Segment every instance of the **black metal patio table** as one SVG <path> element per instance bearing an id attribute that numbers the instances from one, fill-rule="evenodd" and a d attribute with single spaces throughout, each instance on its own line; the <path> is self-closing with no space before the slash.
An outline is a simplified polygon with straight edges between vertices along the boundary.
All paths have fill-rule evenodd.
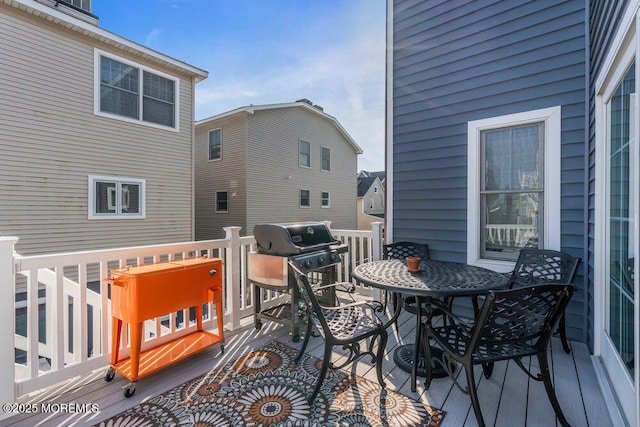
<path id="1" fill-rule="evenodd" d="M 463 296 L 470 297 L 486 294 L 490 290 L 504 289 L 509 282 L 506 276 L 491 270 L 462 263 L 449 262 L 430 260 L 421 260 L 419 272 L 410 272 L 404 262 L 399 260 L 380 260 L 361 264 L 353 270 L 352 275 L 358 281 L 364 284 L 392 292 L 396 294 L 405 294 L 415 296 L 418 304 L 428 298 L 442 298 Z M 412 372 L 414 343 L 399 345 L 394 353 L 394 360 L 399 367 L 408 372 Z M 420 351 L 415 375 L 426 376 L 426 364 Z M 447 375 L 444 369 L 436 369 L 433 373 L 434 377 L 443 377 Z"/>

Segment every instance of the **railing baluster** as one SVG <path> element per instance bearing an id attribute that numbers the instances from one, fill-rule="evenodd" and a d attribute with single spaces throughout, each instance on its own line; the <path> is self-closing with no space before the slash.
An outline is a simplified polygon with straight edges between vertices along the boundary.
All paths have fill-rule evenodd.
<path id="1" fill-rule="evenodd" d="M 18 270 L 12 274 L 14 282 L 17 274 L 24 275 L 27 296 L 26 307 L 27 337 L 15 336 L 16 349 L 26 350 L 26 366 L 20 370 L 26 374 L 17 380 L 16 387 L 8 387 L 18 395 L 29 393 L 65 378 L 62 372 L 71 365 L 69 377 L 78 375 L 78 365 L 87 367 L 87 372 L 109 364 L 111 350 L 111 303 L 109 297 L 109 285 L 102 280 L 110 275 L 110 267 L 124 267 L 132 263 L 142 264 L 168 261 L 195 256 L 219 257 L 225 261 L 225 269 L 217 274 L 223 274 L 225 299 L 223 311 L 215 314 L 224 316 L 226 327 L 238 328 L 242 317 L 252 315 L 253 302 L 252 287 L 246 279 L 248 253 L 256 249 L 254 237 L 239 237 L 240 227 L 229 227 L 226 239 L 59 254 L 38 255 L 23 257 L 6 250 L 7 243 L 0 247 L 0 254 L 6 258 L 0 260 L 0 267 L 5 264 L 16 265 Z M 338 271 L 338 280 L 350 280 L 350 272 L 354 266 L 376 255 L 372 250 L 372 235 L 376 229 L 370 230 L 336 230 L 333 235 L 350 246 L 349 254 L 344 256 Z M 170 313 L 168 329 L 162 325 L 162 318 L 153 319 L 147 330 L 156 336 L 144 337 L 143 350 L 189 332 L 194 326 L 189 325 L 189 309 L 183 311 L 185 323 L 183 328 L 176 328 L 176 313 Z M 38 287 L 43 284 L 46 290 L 46 343 L 39 343 L 39 303 Z M 10 370 L 13 375 L 6 378 L 15 378 L 14 349 L 9 352 L 0 352 L 0 374 Z M 54 375 L 40 378 L 39 365 L 42 356 L 51 360 L 51 371 L 59 371 Z M 129 334 L 126 326 L 122 333 L 120 357 L 127 357 L 129 350 Z M 207 318 L 202 327 L 209 328 L 215 327 L 213 306 L 207 302 Z M 267 304 L 283 297 L 279 294 L 268 293 Z M 99 294 L 89 288 L 92 281 L 100 284 Z M 73 297 L 73 311 L 69 313 L 69 299 Z M 92 314 L 92 326 L 88 322 L 89 309 Z M 12 395 L 6 401 L 13 401 L 16 396 Z M 14 294 L 10 298 L 13 308 Z M 70 338 L 74 344 L 69 348 Z M 10 336 L 14 336 L 14 326 Z M 363 289 L 365 294 L 371 290 Z"/>

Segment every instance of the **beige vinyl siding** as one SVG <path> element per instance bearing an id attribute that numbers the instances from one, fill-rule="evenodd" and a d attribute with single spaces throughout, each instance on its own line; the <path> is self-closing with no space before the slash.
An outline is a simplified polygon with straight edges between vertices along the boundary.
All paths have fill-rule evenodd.
<path id="1" fill-rule="evenodd" d="M 225 237 L 223 227 L 234 226 L 242 226 L 241 235 L 246 235 L 245 223 L 246 219 L 246 152 L 247 140 L 246 123 L 244 112 L 240 114 L 210 122 L 205 123 L 196 127 L 196 194 L 195 198 L 196 208 L 196 240 L 203 240 Z M 222 159 L 208 161 L 208 137 L 209 131 L 222 128 Z M 219 191 L 228 191 L 228 213 L 215 213 L 215 194 Z"/>
<path id="2" fill-rule="evenodd" d="M 191 76 L 181 75 L 136 57 L 95 42 L 2 4 L 0 8 L 0 83 L 0 210 L 0 233 L 20 237 L 16 250 L 23 254 L 71 251 L 191 240 L 193 232 L 192 209 L 192 165 L 193 81 Z M 94 47 L 179 78 L 180 133 L 94 115 Z M 138 178 L 146 180 L 146 219 L 110 219 L 88 220 L 88 175 Z"/>
<path id="3" fill-rule="evenodd" d="M 251 148 L 248 152 L 247 173 L 247 227 L 250 233 L 255 224 L 264 223 L 309 220 L 313 221 L 330 220 L 333 228 L 356 229 L 356 180 L 357 156 L 354 148 L 343 136 L 332 122 L 300 107 L 258 110 L 248 117 L 249 137 Z M 299 138 L 311 143 L 311 168 L 303 168 L 298 166 L 298 142 Z M 331 148 L 331 172 L 321 171 L 321 146 Z M 308 189 L 311 194 L 311 207 L 301 209 L 299 205 L 299 189 Z M 321 208 L 321 191 L 330 192 L 330 208 Z"/>

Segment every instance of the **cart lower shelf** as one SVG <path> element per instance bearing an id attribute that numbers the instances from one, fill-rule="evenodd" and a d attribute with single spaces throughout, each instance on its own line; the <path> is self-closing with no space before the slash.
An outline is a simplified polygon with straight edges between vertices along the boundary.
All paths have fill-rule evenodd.
<path id="1" fill-rule="evenodd" d="M 106 382 L 112 380 L 116 370 L 127 378 L 133 383 L 140 378 L 155 372 L 171 364 L 184 359 L 204 349 L 216 344 L 221 343 L 221 351 L 224 352 L 224 345 L 223 340 L 220 336 L 207 331 L 197 331 L 141 352 L 139 356 L 139 371 L 137 377 L 134 379 L 131 371 L 131 358 L 122 359 L 115 364 L 112 364 L 105 377 Z M 131 397 L 135 391 L 135 387 L 132 383 L 125 391 L 125 397 Z"/>

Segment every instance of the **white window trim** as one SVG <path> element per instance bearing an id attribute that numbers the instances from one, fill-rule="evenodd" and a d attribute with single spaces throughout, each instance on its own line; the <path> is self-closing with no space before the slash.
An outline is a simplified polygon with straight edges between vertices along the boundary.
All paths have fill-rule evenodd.
<path id="1" fill-rule="evenodd" d="M 106 117 L 159 129 L 168 130 L 179 132 L 180 104 L 180 80 L 174 76 L 164 73 L 110 53 L 94 48 L 94 114 L 98 116 Z M 174 120 L 175 126 L 171 127 L 145 121 L 141 119 L 135 119 L 106 112 L 100 111 L 100 89 L 101 85 L 100 66 L 100 59 L 101 55 L 134 67 L 142 71 L 146 71 L 168 79 L 174 81 L 174 93 L 175 97 Z M 142 103 L 142 97 L 143 93 L 141 89 L 140 94 L 140 106 Z M 143 79 L 141 75 L 139 85 L 143 86 Z M 142 106 L 140 110 L 142 114 Z"/>
<path id="2" fill-rule="evenodd" d="M 219 128 L 213 129 L 207 132 L 207 147 L 208 161 L 211 162 L 221 161 L 223 158 L 223 132 L 221 127 Z M 220 130 L 220 157 L 215 159 L 211 159 L 210 156 L 210 134 L 213 132 Z"/>
<path id="3" fill-rule="evenodd" d="M 311 191 L 308 189 L 304 188 L 300 188 L 299 191 L 298 197 L 299 207 L 302 209 L 310 209 L 311 207 Z M 301 200 L 302 199 L 301 195 L 302 191 L 306 191 L 308 192 L 309 204 L 307 205 L 302 205 Z"/>
<path id="4" fill-rule="evenodd" d="M 321 191 L 321 208 L 326 209 L 331 207 L 331 199 L 330 192 L 328 191 Z M 322 204 L 324 199 L 323 194 L 324 193 L 326 193 L 328 195 L 327 200 L 327 204 L 326 206 Z"/>
<path id="5" fill-rule="evenodd" d="M 146 219 L 146 180 L 137 178 L 121 177 L 88 175 L 88 220 L 115 219 Z M 96 213 L 95 198 L 95 184 L 97 181 L 102 182 L 125 183 L 137 184 L 140 185 L 140 212 L 136 214 L 124 214 L 116 212 L 115 214 L 107 213 Z"/>
<path id="6" fill-rule="evenodd" d="M 480 150 L 481 132 L 501 127 L 510 127 L 543 121 L 545 125 L 544 144 L 544 197 L 543 240 L 546 249 L 560 250 L 560 199 L 561 187 L 560 183 L 561 173 L 561 106 L 547 108 L 468 122 L 468 179 L 467 186 L 468 190 L 467 209 L 467 263 L 473 265 L 492 269 L 496 271 L 507 272 L 513 268 L 515 261 L 490 260 L 480 258 L 480 226 L 479 222 L 480 214 Z"/>
<path id="7" fill-rule="evenodd" d="M 223 190 L 219 191 L 215 191 L 214 194 L 214 207 L 215 213 L 223 213 L 225 214 L 229 212 L 229 191 Z M 226 193 L 227 195 L 227 210 L 218 210 L 218 193 Z"/>

